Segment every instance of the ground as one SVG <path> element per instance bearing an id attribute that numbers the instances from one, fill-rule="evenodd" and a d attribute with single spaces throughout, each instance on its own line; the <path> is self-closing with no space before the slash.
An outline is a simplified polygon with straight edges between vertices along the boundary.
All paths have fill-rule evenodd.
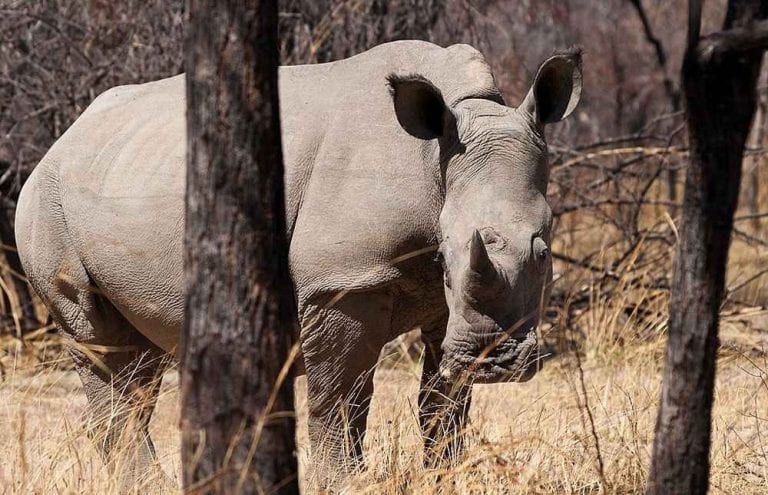
<path id="1" fill-rule="evenodd" d="M 642 493 L 647 472 L 660 386 L 663 341 L 659 339 L 613 355 L 583 355 L 578 361 L 573 354 L 550 359 L 534 379 L 526 383 L 476 386 L 469 446 L 466 456 L 447 472 L 427 471 L 421 467 L 415 410 L 418 364 L 410 362 L 377 372 L 370 435 L 367 444 L 369 468 L 354 479 L 348 493 Z M 0 494 L 104 494 L 116 491 L 81 426 L 85 400 L 77 375 L 50 362 L 41 365 L 25 359 L 23 350 L 4 354 L 0 390 Z M 719 359 L 713 427 L 711 493 L 768 494 L 768 358 L 758 350 L 735 350 L 724 347 Z M 177 374 L 171 371 L 165 376 L 161 399 L 151 427 L 164 471 L 179 479 L 179 418 Z M 297 387 L 299 457 L 304 474 L 308 460 L 304 384 L 302 377 Z M 151 480 L 138 493 L 153 493 Z"/>

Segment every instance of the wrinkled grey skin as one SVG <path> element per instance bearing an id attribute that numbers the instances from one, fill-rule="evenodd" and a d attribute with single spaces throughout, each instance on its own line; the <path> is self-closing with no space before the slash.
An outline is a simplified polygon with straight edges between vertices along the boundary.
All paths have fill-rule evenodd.
<path id="1" fill-rule="evenodd" d="M 484 382 L 527 379 L 536 371 L 536 324 L 551 281 L 550 239 L 551 213 L 545 199 L 548 174 L 543 126 L 566 117 L 577 104 L 581 89 L 580 55 L 575 51 L 556 55 L 544 62 L 527 97 L 517 109 L 505 106 L 482 54 L 465 44 L 442 48 L 425 42 L 405 41 L 385 44 L 350 59 L 322 65 L 286 67 L 280 69 L 281 116 L 284 138 L 286 202 L 291 267 L 302 328 L 302 348 L 308 383 L 310 435 L 315 462 L 329 467 L 345 466 L 345 459 L 358 458 L 372 386 L 372 371 L 384 343 L 416 326 L 421 327 L 426 350 L 420 399 L 421 419 L 429 447 L 436 448 L 434 436 L 460 428 L 468 406 L 466 379 Z M 94 416 L 108 414 L 113 406 L 157 393 L 148 383 L 163 370 L 159 357 L 175 352 L 183 317 L 184 298 L 182 256 L 185 162 L 185 100 L 183 75 L 141 85 L 116 87 L 100 95 L 50 150 L 27 181 L 19 199 L 15 231 L 24 268 L 64 334 L 83 347 L 73 352 Z M 143 471 L 154 455 L 145 429 L 153 404 L 144 406 L 127 480 Z M 93 428 L 106 460 L 126 418 L 117 413 L 108 428 Z M 87 354 L 98 357 L 106 367 L 96 366 Z M 445 270 L 435 259 L 437 245 Z"/>

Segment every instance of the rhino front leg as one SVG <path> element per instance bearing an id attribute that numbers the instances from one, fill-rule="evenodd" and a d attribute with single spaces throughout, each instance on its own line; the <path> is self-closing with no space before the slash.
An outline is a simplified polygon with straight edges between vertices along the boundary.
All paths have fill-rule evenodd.
<path id="1" fill-rule="evenodd" d="M 363 441 L 365 436 L 368 412 L 373 389 L 373 371 L 383 346 L 390 336 L 392 296 L 384 292 L 348 293 L 331 307 L 319 310 L 317 318 L 308 317 L 308 328 L 302 329 L 302 349 L 306 367 L 308 390 L 308 425 L 313 463 L 311 482 L 316 483 L 321 490 L 341 483 L 360 466 L 363 456 Z"/>
<path id="2" fill-rule="evenodd" d="M 467 422 L 471 400 L 471 385 L 464 383 L 448 383 L 439 375 L 439 365 L 443 354 L 440 346 L 444 335 L 446 322 L 442 321 L 437 324 L 422 329 L 422 340 L 424 344 L 424 361 L 419 396 L 420 415 L 419 419 L 424 442 L 424 459 L 425 465 L 434 467 L 440 464 L 455 461 L 464 449 L 463 431 Z"/>

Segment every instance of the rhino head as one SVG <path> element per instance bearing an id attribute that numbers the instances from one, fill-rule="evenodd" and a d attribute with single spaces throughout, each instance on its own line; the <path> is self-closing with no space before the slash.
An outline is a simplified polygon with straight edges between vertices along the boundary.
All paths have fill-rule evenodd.
<path id="1" fill-rule="evenodd" d="M 549 296 L 552 279 L 552 265 L 550 253 L 552 214 L 546 200 L 548 168 L 544 126 L 566 118 L 579 102 L 581 91 L 581 56 L 578 50 L 553 55 L 540 66 L 532 86 L 521 105 L 516 108 L 505 106 L 500 99 L 468 98 L 449 106 L 445 102 L 439 89 L 425 78 L 417 76 L 390 79 L 396 115 L 401 126 L 412 135 L 422 139 L 435 140 L 445 194 L 443 207 L 439 218 L 440 242 L 438 254 L 443 266 L 445 297 L 449 312 L 440 372 L 444 379 L 454 381 L 463 377 L 475 382 L 524 381 L 533 376 L 538 368 L 538 348 L 536 328 Z"/>

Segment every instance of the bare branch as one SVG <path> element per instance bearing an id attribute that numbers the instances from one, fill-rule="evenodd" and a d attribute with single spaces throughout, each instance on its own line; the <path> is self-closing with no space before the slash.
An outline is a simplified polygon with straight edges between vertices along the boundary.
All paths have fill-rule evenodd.
<path id="1" fill-rule="evenodd" d="M 661 41 L 654 33 L 645 9 L 643 8 L 641 0 L 629 0 L 635 9 L 642 24 L 645 36 L 648 42 L 653 46 L 659 68 L 663 74 L 663 84 L 667 95 L 670 101 L 673 111 L 678 111 L 680 108 L 680 92 L 669 76 L 668 69 L 668 60 L 666 52 Z"/>
<path id="2" fill-rule="evenodd" d="M 768 20 L 764 20 L 747 25 L 744 27 L 736 27 L 716 33 L 707 36 L 701 40 L 697 49 L 698 58 L 702 61 L 708 61 L 725 53 L 740 52 L 745 52 L 768 49 Z"/>

